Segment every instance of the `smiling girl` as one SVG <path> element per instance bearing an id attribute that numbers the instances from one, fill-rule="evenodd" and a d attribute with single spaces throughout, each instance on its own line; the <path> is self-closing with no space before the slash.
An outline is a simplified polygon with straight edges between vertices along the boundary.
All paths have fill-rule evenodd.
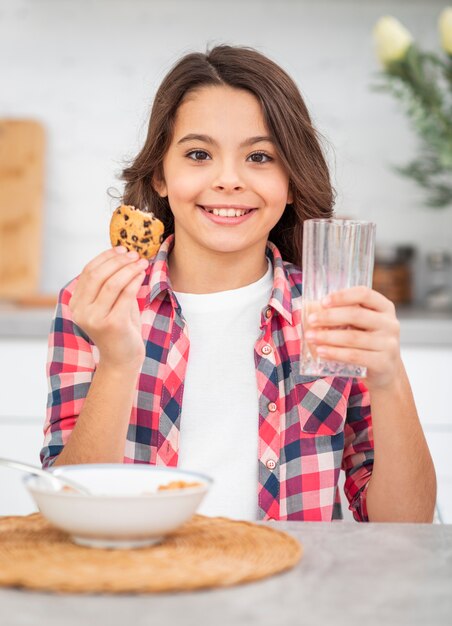
<path id="1" fill-rule="evenodd" d="M 432 521 L 436 495 L 435 473 L 400 355 L 399 328 L 393 304 L 377 292 L 361 286 L 336 293 L 316 316 L 312 340 L 327 357 L 368 367 L 367 380 L 336 377 L 313 378 L 300 375 L 302 275 L 300 254 L 304 219 L 332 216 L 334 199 L 328 169 L 308 112 L 296 85 L 280 67 L 253 49 L 218 45 L 206 54 L 192 53 L 182 58 L 167 75 L 156 94 L 144 147 L 125 173 L 124 202 L 152 212 L 165 223 L 165 240 L 150 263 L 121 247 L 107 250 L 86 265 L 81 274 L 61 291 L 49 342 L 49 395 L 42 466 L 79 463 L 122 462 L 178 466 L 212 475 L 215 483 L 200 512 L 246 519 L 312 520 L 329 521 L 341 517 L 338 473 L 345 471 L 345 495 L 356 520 L 362 521 Z"/>

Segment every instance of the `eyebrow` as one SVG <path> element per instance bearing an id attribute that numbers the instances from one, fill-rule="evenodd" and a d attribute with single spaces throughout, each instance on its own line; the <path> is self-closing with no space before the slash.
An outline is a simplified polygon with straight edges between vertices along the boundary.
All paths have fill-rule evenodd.
<path id="1" fill-rule="evenodd" d="M 202 134 L 190 133 L 180 139 L 177 143 L 177 145 L 192 141 L 201 141 L 213 145 L 217 145 L 217 142 L 211 137 L 207 135 Z M 273 137 L 268 136 L 255 136 L 247 139 L 240 144 L 240 147 L 245 147 L 253 145 L 260 142 L 267 142 L 274 143 Z"/>

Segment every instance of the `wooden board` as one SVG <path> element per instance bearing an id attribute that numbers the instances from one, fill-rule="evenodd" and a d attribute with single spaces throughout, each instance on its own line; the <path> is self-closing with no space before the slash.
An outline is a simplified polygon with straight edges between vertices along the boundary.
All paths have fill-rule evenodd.
<path id="1" fill-rule="evenodd" d="M 43 128 L 39 122 L 32 120 L 8 119 L 0 119 L 0 298 L 14 298 L 32 294 L 37 291 L 40 273 L 41 259 L 45 137 Z"/>

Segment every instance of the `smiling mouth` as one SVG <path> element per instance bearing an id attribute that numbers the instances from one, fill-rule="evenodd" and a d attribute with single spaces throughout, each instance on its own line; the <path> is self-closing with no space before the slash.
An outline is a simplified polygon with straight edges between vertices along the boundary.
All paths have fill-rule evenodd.
<path id="1" fill-rule="evenodd" d="M 202 209 L 207 212 L 221 217 L 239 217 L 247 214 L 251 212 L 257 209 L 241 209 L 227 208 L 229 209 L 221 208 L 207 208 L 201 205 L 197 205 Z"/>

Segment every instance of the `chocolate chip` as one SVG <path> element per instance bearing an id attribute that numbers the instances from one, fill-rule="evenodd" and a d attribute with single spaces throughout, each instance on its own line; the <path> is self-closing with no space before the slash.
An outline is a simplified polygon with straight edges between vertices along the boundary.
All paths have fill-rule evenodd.
<path id="1" fill-rule="evenodd" d="M 121 214 L 121 210 L 118 208 L 116 212 L 117 214 Z"/>
<path id="2" fill-rule="evenodd" d="M 138 241 L 138 237 L 136 235 L 132 235 L 132 239 L 135 243 L 136 242 Z"/>
<path id="3" fill-rule="evenodd" d="M 116 245 L 117 246 L 121 245 L 121 242 L 118 238 Z"/>
<path id="4" fill-rule="evenodd" d="M 163 235 L 161 235 L 159 239 L 160 243 L 162 243 L 164 239 Z"/>
<path id="5" fill-rule="evenodd" d="M 120 234 L 121 238 L 126 239 L 127 237 L 127 231 L 124 229 L 123 228 L 120 232 Z"/>
<path id="6" fill-rule="evenodd" d="M 145 228 L 151 225 L 151 222 L 149 220 L 145 220 L 144 222 L 143 220 L 143 225 Z"/>
<path id="7" fill-rule="evenodd" d="M 145 235 L 143 236 L 150 235 L 151 235 L 151 230 L 147 229 L 148 230 L 145 230 L 143 234 Z"/>
<path id="8" fill-rule="evenodd" d="M 150 242 L 150 238 L 144 238 L 140 240 L 140 243 L 148 243 Z"/>
<path id="9" fill-rule="evenodd" d="M 130 220 L 129 219 L 129 216 L 128 215 L 124 215 L 125 222 L 126 221 Z"/>

